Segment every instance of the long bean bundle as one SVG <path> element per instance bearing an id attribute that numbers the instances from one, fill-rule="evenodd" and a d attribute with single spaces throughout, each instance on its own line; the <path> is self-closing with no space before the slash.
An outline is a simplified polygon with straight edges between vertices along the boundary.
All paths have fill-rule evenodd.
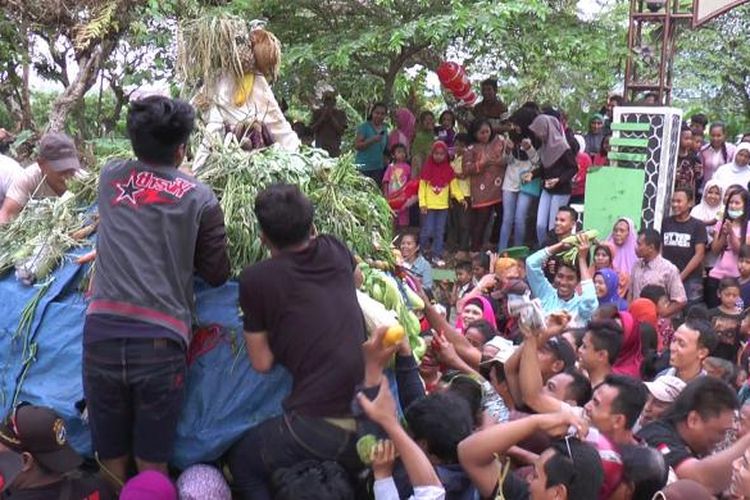
<path id="1" fill-rule="evenodd" d="M 15 267 L 17 278 L 27 284 L 44 279 L 53 271 L 70 249 L 82 243 L 82 240 L 90 234 L 95 216 L 89 208 L 96 201 L 99 169 L 110 157 L 103 159 L 89 170 L 68 182 L 68 189 L 61 197 L 31 200 L 11 223 L 0 226 L 0 274 Z M 112 152 L 115 157 L 122 156 L 125 151 Z"/>
<path id="2" fill-rule="evenodd" d="M 358 172 L 351 155 L 333 160 L 320 150 L 306 149 L 299 153 L 289 153 L 273 147 L 249 153 L 241 149 L 234 140 L 222 145 L 216 145 L 206 163 L 198 174 L 199 179 L 211 186 L 219 199 L 225 218 L 232 271 L 236 275 L 246 266 L 264 258 L 267 253 L 260 240 L 260 229 L 253 210 L 255 197 L 262 190 L 275 183 L 296 184 L 310 198 L 315 207 L 315 226 L 319 233 L 332 234 L 346 243 L 356 254 L 391 261 L 392 257 L 389 248 L 391 237 L 391 211 L 375 184 Z"/>

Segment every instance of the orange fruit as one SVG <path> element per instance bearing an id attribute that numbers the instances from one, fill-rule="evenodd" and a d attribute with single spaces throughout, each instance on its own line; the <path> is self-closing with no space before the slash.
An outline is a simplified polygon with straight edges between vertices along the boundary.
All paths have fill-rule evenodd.
<path id="1" fill-rule="evenodd" d="M 389 327 L 386 332 L 383 339 L 383 344 L 386 348 L 397 344 L 402 341 L 405 335 L 405 330 L 400 324 L 396 324 Z"/>

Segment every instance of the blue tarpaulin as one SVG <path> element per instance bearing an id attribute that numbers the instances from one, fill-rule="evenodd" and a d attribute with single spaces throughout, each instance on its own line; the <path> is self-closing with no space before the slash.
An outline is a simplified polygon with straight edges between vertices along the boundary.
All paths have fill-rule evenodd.
<path id="1" fill-rule="evenodd" d="M 216 289 L 196 282 L 196 306 L 199 325 L 217 324 L 222 326 L 222 337 L 216 346 L 196 358 L 188 370 L 186 401 L 177 430 L 178 434 L 173 463 L 177 468 L 184 468 L 192 464 L 216 460 L 247 429 L 269 417 L 281 413 L 281 402 L 291 389 L 291 379 L 286 371 L 279 367 L 264 375 L 253 372 L 246 354 L 237 300 L 237 284 L 233 281 Z M 15 336 L 23 310 L 40 288 L 21 285 L 10 272 L 0 278 L 0 408 L 5 415 L 11 407 L 18 387 L 18 400 L 52 407 L 65 419 L 71 444 L 82 454 L 91 456 L 91 444 L 88 427 L 76 406 L 83 398 L 81 377 L 82 335 L 86 300 L 77 287 L 83 275 L 83 268 L 68 259 L 53 275 L 51 284 L 40 300 L 27 334 L 30 341 L 37 344 L 36 354 L 24 377 L 24 338 Z"/>

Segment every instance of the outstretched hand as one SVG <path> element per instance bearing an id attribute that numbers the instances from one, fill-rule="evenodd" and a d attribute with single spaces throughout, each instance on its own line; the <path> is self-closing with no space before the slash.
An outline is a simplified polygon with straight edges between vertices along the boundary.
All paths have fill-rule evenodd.
<path id="1" fill-rule="evenodd" d="M 384 479 L 392 476 L 392 474 L 397 454 L 394 443 L 390 440 L 380 440 L 373 448 L 371 455 L 372 463 L 372 468 L 375 479 Z"/>
<path id="2" fill-rule="evenodd" d="M 591 242 L 585 232 L 577 235 L 578 245 L 579 250 L 578 255 L 583 258 L 583 257 L 588 258 L 589 253 L 591 246 Z"/>
<path id="3" fill-rule="evenodd" d="M 437 332 L 433 337 L 432 344 L 434 350 L 437 354 L 441 362 L 442 362 L 449 367 L 455 369 L 461 366 L 461 359 L 456 351 L 455 347 L 441 332 Z"/>
<path id="4" fill-rule="evenodd" d="M 558 437 L 566 435 L 571 429 L 571 425 L 575 430 L 577 436 L 582 439 L 588 434 L 588 423 L 582 418 L 568 411 L 563 411 L 556 413 L 545 414 L 541 417 L 540 426 L 541 430 L 553 437 Z"/>
<path id="5" fill-rule="evenodd" d="M 547 329 L 544 335 L 548 338 L 558 335 L 564 332 L 571 319 L 571 315 L 567 311 L 561 310 L 550 313 L 546 318 Z"/>
<path id="6" fill-rule="evenodd" d="M 367 341 L 362 344 L 362 348 L 365 360 L 365 385 L 369 387 L 376 385 L 381 378 L 383 370 L 393 356 L 394 352 L 398 349 L 398 344 L 387 346 L 383 342 L 387 327 L 380 327 L 375 330 Z"/>
<path id="7" fill-rule="evenodd" d="M 398 423 L 396 411 L 396 405 L 388 384 L 388 380 L 385 377 L 381 379 L 379 391 L 377 396 L 372 402 L 361 392 L 357 394 L 357 399 L 362 409 L 369 419 L 385 428 L 389 424 Z"/>

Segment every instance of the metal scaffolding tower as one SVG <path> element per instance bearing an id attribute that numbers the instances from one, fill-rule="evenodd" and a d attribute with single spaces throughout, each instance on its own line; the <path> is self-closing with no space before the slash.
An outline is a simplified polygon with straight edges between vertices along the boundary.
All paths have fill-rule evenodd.
<path id="1" fill-rule="evenodd" d="M 635 104 L 643 93 L 652 92 L 657 94 L 657 103 L 667 105 L 671 103 L 672 80 L 672 65 L 676 28 L 680 26 L 687 26 L 693 15 L 690 8 L 680 10 L 680 0 L 631 0 L 628 35 L 628 56 L 626 64 L 625 89 L 625 98 Z"/>

